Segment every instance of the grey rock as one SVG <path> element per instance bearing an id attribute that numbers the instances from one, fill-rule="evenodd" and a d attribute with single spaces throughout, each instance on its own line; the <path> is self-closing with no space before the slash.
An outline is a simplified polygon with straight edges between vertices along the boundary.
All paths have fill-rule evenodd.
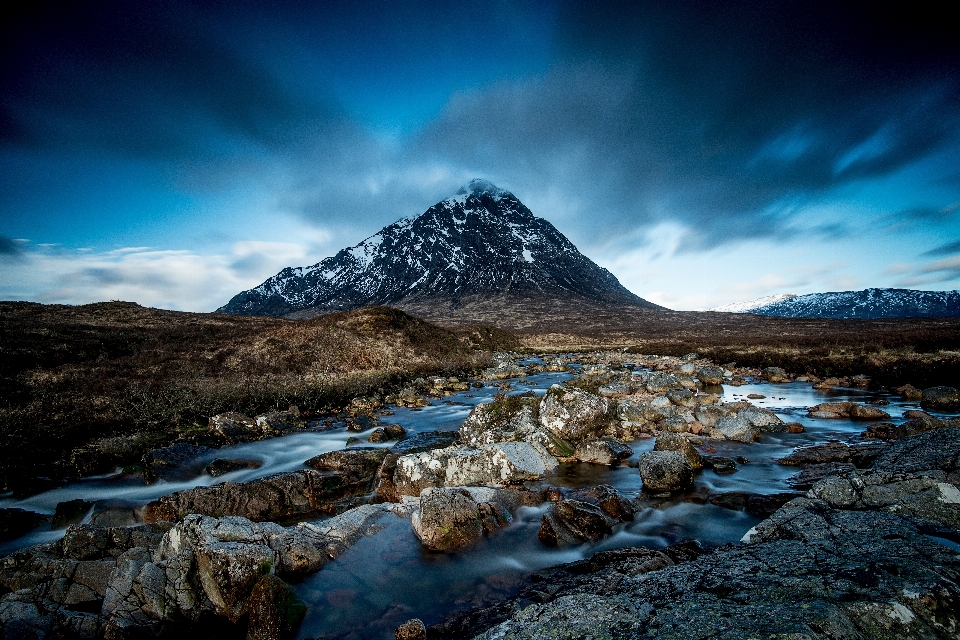
<path id="1" fill-rule="evenodd" d="M 631 448 L 615 438 L 602 438 L 604 439 L 584 441 L 577 445 L 573 457 L 582 462 L 608 465 L 615 464 L 630 457 L 634 452 Z"/>
<path id="2" fill-rule="evenodd" d="M 714 386 L 723 384 L 724 370 L 719 367 L 710 365 L 702 368 L 697 373 L 698 379 L 706 386 Z"/>
<path id="3" fill-rule="evenodd" d="M 645 488 L 654 491 L 672 491 L 689 489 L 693 484 L 693 468 L 685 454 L 678 451 L 651 451 L 640 455 L 639 460 L 639 471 Z"/>
<path id="4" fill-rule="evenodd" d="M 578 389 L 554 385 L 548 389 L 541 402 L 539 408 L 539 422 L 548 431 L 560 439 L 574 443 L 596 435 L 604 428 L 602 422 L 608 409 L 608 401 L 603 398 Z"/>
<path id="5" fill-rule="evenodd" d="M 692 467 L 696 469 L 703 467 L 703 460 L 700 454 L 685 436 L 679 434 L 668 432 L 661 432 L 656 438 L 653 451 L 677 451 L 683 453 Z"/>
<path id="6" fill-rule="evenodd" d="M 743 442 L 752 442 L 759 438 L 760 429 L 751 424 L 747 418 L 738 415 L 734 416 L 723 417 L 717 420 L 712 435 L 718 432 L 726 439 Z"/>
<path id="7" fill-rule="evenodd" d="M 828 463 L 816 464 L 808 466 L 798 473 L 787 479 L 787 484 L 796 489 L 808 489 L 821 480 L 828 477 L 848 472 L 857 469 L 852 463 L 844 462 L 830 462 Z"/>
<path id="8" fill-rule="evenodd" d="M 921 400 L 921 404 L 924 408 L 941 409 L 950 409 L 960 406 L 960 393 L 956 388 L 945 386 L 939 386 L 922 390 Z"/>

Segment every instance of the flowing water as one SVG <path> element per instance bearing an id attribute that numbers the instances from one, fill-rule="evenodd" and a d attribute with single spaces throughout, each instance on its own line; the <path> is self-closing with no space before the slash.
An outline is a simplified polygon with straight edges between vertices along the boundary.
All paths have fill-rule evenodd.
<path id="1" fill-rule="evenodd" d="M 300 631 L 300 638 L 392 638 L 394 628 L 411 617 L 420 617 L 429 625 L 454 612 L 487 603 L 515 592 L 524 576 L 547 567 L 588 557 L 598 550 L 629 546 L 660 548 L 679 541 L 697 539 L 707 548 L 737 541 L 760 520 L 744 512 L 725 509 L 708 503 L 706 495 L 730 491 L 777 493 L 791 490 L 785 480 L 799 469 L 774 463 L 797 447 L 853 438 L 863 431 L 865 422 L 806 418 L 807 407 L 823 402 L 889 400 L 884 408 L 896 421 L 905 410 L 919 408 L 917 404 L 877 391 L 849 389 L 814 390 L 809 383 L 761 384 L 724 388 L 723 402 L 745 399 L 748 394 L 763 394 L 765 399 L 751 399 L 751 403 L 774 410 L 785 422 L 802 422 L 805 433 L 764 434 L 759 442 L 748 444 L 707 440 L 701 450 L 712 455 L 748 459 L 735 473 L 721 475 L 709 470 L 698 472 L 694 491 L 665 498 L 646 498 L 634 521 L 615 526 L 613 535 L 598 543 L 552 550 L 540 544 L 536 536 L 546 506 L 521 508 L 511 523 L 471 548 L 457 553 L 431 553 L 422 549 L 413 533 L 409 519 L 387 515 L 376 533 L 365 537 L 337 559 L 293 588 L 310 607 Z M 22 500 L 0 497 L 0 507 L 15 507 L 52 515 L 58 502 L 79 498 L 102 505 L 139 506 L 174 491 L 225 481 L 242 482 L 273 474 L 304 468 L 303 461 L 321 453 L 344 448 L 351 435 L 365 440 L 369 432 L 351 433 L 343 427 L 324 431 L 308 431 L 269 440 L 226 447 L 206 453 L 191 464 L 191 478 L 145 486 L 138 477 L 118 475 L 90 478 Z M 381 421 L 401 424 L 412 434 L 441 430 L 457 430 L 475 404 L 488 401 L 501 389 L 490 385 L 454 395 L 418 410 L 399 408 Z M 541 484 L 573 488 L 610 484 L 630 500 L 640 495 L 642 487 L 635 458 L 653 448 L 653 438 L 631 442 L 634 452 L 629 466 L 610 467 L 590 464 L 566 464 Z M 570 378 L 569 373 L 546 373 L 508 381 L 515 393 L 543 394 L 551 384 Z M 214 458 L 258 460 L 261 468 L 240 470 L 214 479 L 201 471 Z M 40 529 L 0 547 L 0 554 L 63 536 L 63 530 Z"/>

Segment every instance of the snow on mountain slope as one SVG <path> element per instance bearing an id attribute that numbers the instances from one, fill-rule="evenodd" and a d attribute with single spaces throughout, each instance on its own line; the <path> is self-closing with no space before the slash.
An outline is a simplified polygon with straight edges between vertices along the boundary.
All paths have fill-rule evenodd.
<path id="1" fill-rule="evenodd" d="M 255 288 L 238 294 L 217 311 L 237 314 L 282 316 L 309 309 L 325 312 L 351 309 L 372 304 L 391 304 L 434 297 L 455 298 L 466 295 L 518 290 L 573 294 L 595 300 L 658 308 L 626 290 L 612 274 L 592 262 L 546 220 L 538 218 L 511 193 L 483 180 L 474 180 L 451 197 L 431 207 L 418 216 L 404 218 L 382 229 L 376 234 L 312 266 L 285 269 Z"/>
<path id="2" fill-rule="evenodd" d="M 739 313 L 746 313 L 765 306 L 797 297 L 796 294 L 776 294 L 759 298 L 745 302 L 733 303 L 708 309 L 708 311 Z"/>
<path id="3" fill-rule="evenodd" d="M 960 291 L 924 291 L 901 289 L 870 288 L 860 291 L 817 293 L 790 297 L 758 306 L 752 304 L 764 299 L 711 309 L 711 311 L 728 311 L 773 316 L 848 319 L 856 318 L 867 319 L 923 317 L 960 317 Z M 733 309 L 739 306 L 743 309 Z"/>

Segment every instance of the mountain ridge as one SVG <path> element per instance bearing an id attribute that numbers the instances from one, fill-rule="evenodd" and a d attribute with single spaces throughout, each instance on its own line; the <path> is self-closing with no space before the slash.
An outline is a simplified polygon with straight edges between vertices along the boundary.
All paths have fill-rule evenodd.
<path id="1" fill-rule="evenodd" d="M 572 296 L 603 303 L 612 303 L 652 309 L 662 308 L 631 293 L 609 272 L 587 258 L 547 220 L 535 216 L 515 195 L 484 180 L 475 179 L 452 195 L 418 215 L 402 218 L 353 246 L 308 267 L 287 267 L 255 288 L 237 294 L 217 312 L 304 318 L 376 304 L 399 306 L 412 303 L 429 304 L 433 299 L 444 305 L 456 307 L 461 296 L 516 294 L 519 299 L 532 294 Z"/>
<path id="2" fill-rule="evenodd" d="M 752 301 L 721 306 L 709 310 L 772 316 L 806 318 L 855 319 L 883 319 L 939 317 L 960 317 L 960 291 L 928 291 L 888 288 L 869 288 L 864 290 L 817 293 L 803 295 L 783 294 L 762 298 Z M 764 301 L 780 297 L 769 302 Z"/>

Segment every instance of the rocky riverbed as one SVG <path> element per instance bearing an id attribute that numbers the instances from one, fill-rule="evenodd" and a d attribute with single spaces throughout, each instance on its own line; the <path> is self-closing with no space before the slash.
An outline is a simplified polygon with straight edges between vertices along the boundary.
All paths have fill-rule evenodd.
<path id="1" fill-rule="evenodd" d="M 319 424 L 295 424 L 293 411 L 261 420 L 230 414 L 211 417 L 210 430 L 240 443 L 217 449 L 161 449 L 144 458 L 143 479 L 111 475 L 21 500 L 3 499 L 5 522 L 22 521 L 1 567 L 0 624 L 6 637 L 138 637 L 205 631 L 253 638 L 388 637 L 408 619 L 421 618 L 430 626 L 428 637 L 624 637 L 643 636 L 742 637 L 757 633 L 805 634 L 809 637 L 957 637 L 960 426 L 951 389 L 878 391 L 866 379 L 822 380 L 771 368 L 760 372 L 696 358 L 637 357 L 611 352 L 527 360 L 501 353 L 480 380 L 427 379 L 386 399 L 356 399 L 356 411 Z M 44 544 L 24 548 L 53 518 L 59 518 Z M 424 625 L 413 622 L 396 633 L 417 635 Z M 261 441 L 266 427 L 280 437 Z"/>

